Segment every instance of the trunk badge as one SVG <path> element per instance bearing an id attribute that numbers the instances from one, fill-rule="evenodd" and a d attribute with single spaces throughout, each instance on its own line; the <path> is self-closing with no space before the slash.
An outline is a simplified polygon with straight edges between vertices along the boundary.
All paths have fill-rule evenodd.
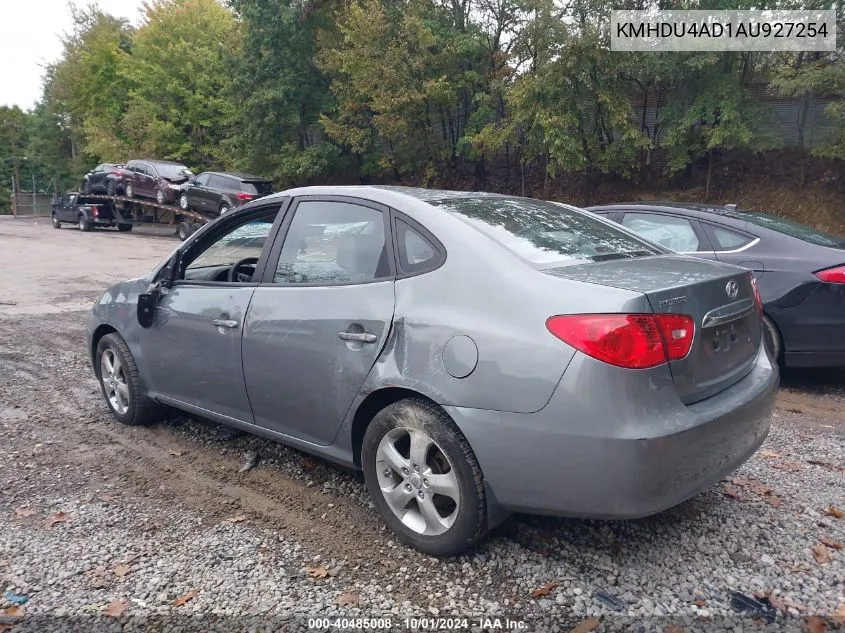
<path id="1" fill-rule="evenodd" d="M 739 287 L 737 282 L 732 280 L 727 283 L 725 289 L 727 296 L 731 298 L 736 298 L 739 293 Z"/>

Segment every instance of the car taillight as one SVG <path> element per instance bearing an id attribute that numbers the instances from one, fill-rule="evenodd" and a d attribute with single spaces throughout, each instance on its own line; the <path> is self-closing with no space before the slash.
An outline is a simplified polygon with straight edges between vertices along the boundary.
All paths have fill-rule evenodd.
<path id="1" fill-rule="evenodd" d="M 248 201 L 253 199 L 254 195 L 254 194 L 240 192 L 236 194 L 239 201 Z"/>
<path id="2" fill-rule="evenodd" d="M 112 175 L 119 177 L 122 177 L 123 175 L 123 171 L 121 170 L 116 170 L 112 172 Z"/>
<path id="3" fill-rule="evenodd" d="M 93 206 L 92 209 L 92 216 L 96 218 L 97 216 L 98 218 L 99 211 L 97 206 Z"/>
<path id="4" fill-rule="evenodd" d="M 749 276 L 753 291 L 755 307 L 759 315 L 763 313 L 763 304 L 757 281 L 753 274 L 749 274 Z"/>
<path id="5" fill-rule="evenodd" d="M 694 336 L 694 321 L 689 315 L 662 314 L 603 314 L 561 315 L 550 317 L 546 323 L 547 329 L 554 335 L 581 352 L 609 364 L 625 368 L 640 369 L 657 366 L 671 360 L 681 360 L 689 353 Z"/>
<path id="6" fill-rule="evenodd" d="M 845 283 L 845 266 L 837 266 L 837 267 L 821 270 L 814 273 L 816 277 L 822 281 L 830 283 Z"/>

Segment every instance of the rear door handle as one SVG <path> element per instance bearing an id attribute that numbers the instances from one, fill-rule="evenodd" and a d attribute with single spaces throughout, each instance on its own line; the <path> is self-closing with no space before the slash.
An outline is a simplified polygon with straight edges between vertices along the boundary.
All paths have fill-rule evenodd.
<path id="1" fill-rule="evenodd" d="M 355 332 L 345 332 L 338 332 L 338 338 L 342 340 L 366 343 L 374 343 L 378 340 L 376 335 L 368 332 L 359 333 Z"/>
<path id="2" fill-rule="evenodd" d="M 212 324 L 216 326 L 226 328 L 233 329 L 238 327 L 239 323 L 237 320 L 227 319 L 218 319 L 212 319 Z"/>

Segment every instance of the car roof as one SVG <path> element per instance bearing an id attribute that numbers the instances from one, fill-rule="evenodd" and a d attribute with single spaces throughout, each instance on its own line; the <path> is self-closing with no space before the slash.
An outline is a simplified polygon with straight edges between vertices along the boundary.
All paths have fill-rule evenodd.
<path id="1" fill-rule="evenodd" d="M 693 215 L 714 215 L 727 216 L 739 210 L 735 205 L 717 205 L 713 204 L 670 201 L 640 201 L 636 202 L 625 202 L 591 206 L 585 208 L 591 212 L 603 211 L 626 210 L 643 210 L 673 212 L 689 212 Z"/>
<path id="2" fill-rule="evenodd" d="M 248 181 L 252 182 L 257 181 L 272 182 L 269 178 L 262 177 L 242 172 L 234 172 L 212 171 L 206 171 L 201 173 L 231 177 L 244 181 Z"/>
<path id="3" fill-rule="evenodd" d="M 147 163 L 159 165 L 169 165 L 184 166 L 183 164 L 178 162 L 165 160 L 151 159 L 132 159 L 127 163 L 137 163 L 139 162 L 143 163 Z"/>

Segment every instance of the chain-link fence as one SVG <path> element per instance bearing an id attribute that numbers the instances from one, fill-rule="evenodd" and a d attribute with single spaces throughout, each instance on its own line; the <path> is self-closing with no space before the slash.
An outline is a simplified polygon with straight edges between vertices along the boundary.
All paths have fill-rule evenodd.
<path id="1" fill-rule="evenodd" d="M 51 214 L 53 198 L 52 194 L 48 194 L 27 192 L 16 192 L 12 197 L 12 214 L 19 217 L 32 217 L 45 216 L 49 217 Z"/>

